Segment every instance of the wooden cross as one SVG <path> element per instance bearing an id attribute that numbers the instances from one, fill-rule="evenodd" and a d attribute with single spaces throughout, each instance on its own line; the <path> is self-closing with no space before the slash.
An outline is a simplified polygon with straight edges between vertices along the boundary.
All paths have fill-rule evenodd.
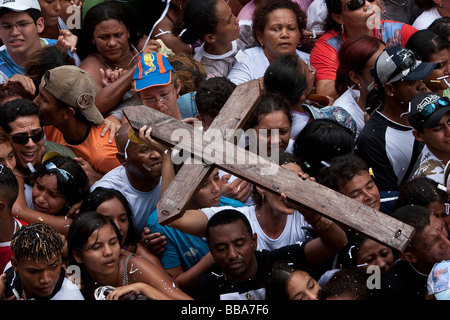
<path id="1" fill-rule="evenodd" d="M 157 210 L 159 224 L 164 225 L 182 216 L 187 203 L 199 188 L 201 183 L 205 179 L 215 166 L 276 194 L 285 193 L 289 201 L 310 208 L 319 214 L 359 232 L 398 251 L 403 252 L 411 240 L 415 231 L 413 227 L 391 217 L 385 214 L 313 181 L 300 179 L 297 174 L 272 162 L 265 158 L 237 146 L 228 140 L 225 134 L 221 141 L 204 139 L 210 129 L 239 128 L 244 124 L 260 98 L 259 87 L 257 80 L 238 85 L 208 131 L 203 134 L 199 129 L 145 106 L 129 106 L 122 109 L 132 128 L 137 130 L 145 125 L 152 127 L 152 138 L 158 141 L 184 150 L 190 153 L 198 162 L 202 161 L 212 165 L 200 164 L 184 164 L 182 168 L 177 174 L 162 197 Z M 204 152 L 204 150 L 214 150 L 214 152 Z M 185 135 L 172 134 L 183 132 Z"/>

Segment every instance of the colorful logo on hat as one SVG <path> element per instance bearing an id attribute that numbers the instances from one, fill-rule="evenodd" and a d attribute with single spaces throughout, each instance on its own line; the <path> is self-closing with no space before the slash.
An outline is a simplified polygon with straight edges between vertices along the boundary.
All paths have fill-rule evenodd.
<path id="1" fill-rule="evenodd" d="M 172 79 L 172 73 L 173 69 L 169 62 L 165 56 L 159 53 L 153 53 L 149 54 L 141 54 L 139 58 L 133 78 L 135 85 L 135 90 L 139 91 L 152 86 L 165 85 L 169 84 Z"/>
<path id="2" fill-rule="evenodd" d="M 150 73 L 155 71 L 156 70 L 156 66 L 154 65 L 154 61 L 155 59 L 153 55 L 149 55 L 148 54 L 144 55 L 144 63 L 150 68 L 143 73 L 146 75 Z"/>

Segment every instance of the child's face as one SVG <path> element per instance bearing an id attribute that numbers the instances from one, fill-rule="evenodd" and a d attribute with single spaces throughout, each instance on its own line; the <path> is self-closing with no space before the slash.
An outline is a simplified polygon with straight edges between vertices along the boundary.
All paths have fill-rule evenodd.
<path id="1" fill-rule="evenodd" d="M 12 170 L 14 170 L 16 166 L 16 161 L 13 150 L 12 145 L 9 143 L 4 143 L 0 144 L 0 164 L 4 165 L 11 169 Z"/>

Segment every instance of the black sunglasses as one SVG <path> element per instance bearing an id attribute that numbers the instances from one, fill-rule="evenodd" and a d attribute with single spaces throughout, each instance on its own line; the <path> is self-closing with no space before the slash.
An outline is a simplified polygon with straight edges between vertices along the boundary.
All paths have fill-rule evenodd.
<path id="1" fill-rule="evenodd" d="M 347 6 L 348 10 L 350 11 L 354 11 L 364 6 L 365 2 L 365 0 L 352 0 L 341 7 L 343 7 Z M 372 2 L 376 0 L 368 0 L 368 2 Z"/>
<path id="2" fill-rule="evenodd" d="M 41 130 L 29 136 L 28 135 L 19 133 L 19 134 L 10 135 L 11 137 L 12 142 L 23 145 L 27 144 L 30 138 L 32 139 L 32 141 L 36 143 L 42 140 L 44 136 L 44 131 L 42 128 Z"/>

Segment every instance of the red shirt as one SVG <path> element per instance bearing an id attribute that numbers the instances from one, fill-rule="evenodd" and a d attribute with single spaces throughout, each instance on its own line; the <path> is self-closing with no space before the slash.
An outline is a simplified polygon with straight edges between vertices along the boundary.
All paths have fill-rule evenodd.
<path id="1" fill-rule="evenodd" d="M 318 39 L 310 54 L 310 63 L 317 71 L 316 76 L 316 80 L 336 80 L 336 74 L 339 63 L 338 58 L 338 52 L 346 38 L 340 31 L 330 30 Z M 407 42 L 411 35 L 415 33 L 417 29 L 407 24 L 400 22 L 388 20 L 382 20 L 376 29 L 374 29 L 374 37 L 375 37 L 385 42 L 387 47 L 390 47 L 398 45 L 405 47 Z"/>

